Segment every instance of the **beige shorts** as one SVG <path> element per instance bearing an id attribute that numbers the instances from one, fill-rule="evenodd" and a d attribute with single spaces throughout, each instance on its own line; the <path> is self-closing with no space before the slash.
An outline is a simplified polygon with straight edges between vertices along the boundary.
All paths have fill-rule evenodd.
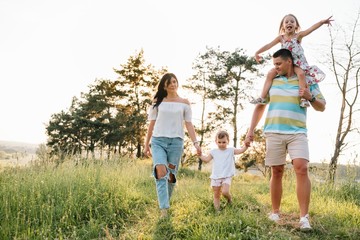
<path id="1" fill-rule="evenodd" d="M 215 179 L 211 179 L 211 187 L 215 187 L 213 186 L 217 187 L 222 186 L 224 184 L 228 184 L 230 187 L 231 183 L 231 177 L 227 177 L 225 178 Z"/>
<path id="2" fill-rule="evenodd" d="M 265 133 L 266 141 L 266 149 L 265 166 L 271 166 L 286 165 L 286 154 L 288 153 L 291 160 L 298 159 L 300 158 L 309 161 L 309 153 L 308 140 L 306 134 L 301 133 L 299 134 L 287 134 L 269 133 Z"/>

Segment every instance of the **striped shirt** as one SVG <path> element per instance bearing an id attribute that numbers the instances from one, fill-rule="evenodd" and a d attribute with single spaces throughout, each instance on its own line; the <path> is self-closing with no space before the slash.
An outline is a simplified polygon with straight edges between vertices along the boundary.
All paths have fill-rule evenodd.
<path id="1" fill-rule="evenodd" d="M 264 133 L 273 133 L 288 134 L 307 133 L 306 122 L 306 114 L 307 108 L 300 107 L 299 86 L 299 82 L 297 76 L 295 75 L 288 79 L 284 76 L 278 76 L 274 79 L 270 89 L 268 98 L 269 106 L 265 122 Z M 318 84 L 312 84 L 310 88 L 311 93 L 319 99 L 325 99 L 320 91 Z"/>

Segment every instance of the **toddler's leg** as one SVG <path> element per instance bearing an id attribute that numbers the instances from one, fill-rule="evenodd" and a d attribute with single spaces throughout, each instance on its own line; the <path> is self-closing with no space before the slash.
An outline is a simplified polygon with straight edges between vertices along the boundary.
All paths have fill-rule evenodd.
<path id="1" fill-rule="evenodd" d="M 225 184 L 222 185 L 222 195 L 226 198 L 228 203 L 231 204 L 232 202 L 232 198 L 230 192 L 230 185 L 225 183 Z"/>
<path id="2" fill-rule="evenodd" d="M 302 89 L 309 87 L 307 86 L 305 73 L 300 67 L 296 66 L 294 67 L 294 71 L 298 77 L 299 81 L 299 87 Z M 306 99 L 302 98 L 300 100 L 300 106 L 303 107 L 309 107 L 310 105 L 310 104 Z"/>
<path id="3" fill-rule="evenodd" d="M 221 191 L 221 187 L 219 186 L 213 186 L 213 190 L 214 196 L 213 202 L 215 210 L 218 211 L 220 210 L 220 201 Z"/>

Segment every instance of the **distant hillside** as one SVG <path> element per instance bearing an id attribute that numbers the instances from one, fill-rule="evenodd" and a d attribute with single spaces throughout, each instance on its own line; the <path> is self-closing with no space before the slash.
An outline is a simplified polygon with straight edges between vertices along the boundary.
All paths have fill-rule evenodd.
<path id="1" fill-rule="evenodd" d="M 24 143 L 20 142 L 2 141 L 0 139 L 0 151 L 4 151 L 6 153 L 24 153 L 35 154 L 36 151 L 39 145 L 37 144 Z"/>

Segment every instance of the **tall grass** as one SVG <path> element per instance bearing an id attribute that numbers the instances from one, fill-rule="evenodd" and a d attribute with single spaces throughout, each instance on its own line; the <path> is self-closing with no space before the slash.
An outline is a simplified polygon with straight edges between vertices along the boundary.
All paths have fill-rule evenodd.
<path id="1" fill-rule="evenodd" d="M 298 209 L 295 191 L 295 179 L 291 171 L 287 172 L 284 182 L 284 189 L 282 205 L 282 215 L 286 221 L 276 225 L 267 219 L 267 214 L 270 210 L 269 188 L 267 180 L 252 175 L 242 174 L 234 177 L 232 185 L 233 205 L 227 206 L 222 202 L 223 209 L 218 215 L 212 208 L 212 191 L 209 185 L 209 173 L 182 168 L 178 176 L 178 183 L 171 202 L 170 217 L 160 220 L 153 178 L 151 176 L 151 162 L 147 160 L 118 159 L 110 161 L 94 161 L 86 160 L 76 164 L 69 161 L 59 165 L 32 166 L 25 168 L 10 168 L 0 172 L 0 239 L 304 239 L 360 239 L 360 185 L 351 181 L 336 185 L 321 184 L 314 182 L 310 209 L 311 221 L 314 230 L 308 233 L 304 233 L 298 230 Z"/>

